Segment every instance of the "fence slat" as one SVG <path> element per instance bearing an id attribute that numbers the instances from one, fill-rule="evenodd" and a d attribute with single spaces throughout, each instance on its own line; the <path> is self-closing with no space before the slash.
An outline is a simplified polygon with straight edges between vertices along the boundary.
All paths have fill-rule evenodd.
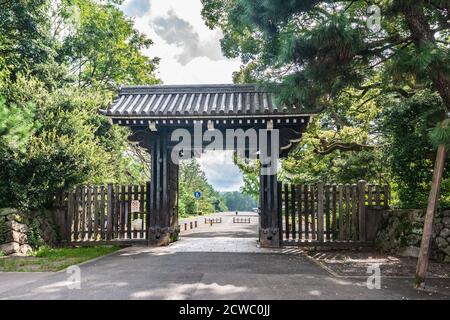
<path id="1" fill-rule="evenodd" d="M 87 224 L 88 240 L 91 240 L 92 234 L 92 190 L 91 186 L 88 186 L 87 189 Z"/>
<path id="2" fill-rule="evenodd" d="M 86 231 L 86 190 L 85 186 L 82 187 L 81 196 L 81 204 L 82 208 L 81 215 L 81 233 L 82 241 L 85 241 Z"/>
<path id="3" fill-rule="evenodd" d="M 117 218 L 118 222 L 118 238 L 120 239 L 124 239 L 125 237 L 125 223 L 126 225 L 125 218 L 125 186 L 121 185 L 119 189 L 119 209 Z"/>
<path id="4" fill-rule="evenodd" d="M 105 193 L 105 189 L 103 185 L 100 188 L 100 200 L 101 198 L 100 207 L 100 240 L 104 240 L 106 239 L 106 235 L 105 220 L 106 222 L 105 215 L 106 200 Z"/>
<path id="5" fill-rule="evenodd" d="M 378 210 L 380 207 L 380 187 L 381 186 L 377 185 L 375 187 L 375 199 L 376 205 L 375 205 Z"/>
<path id="6" fill-rule="evenodd" d="M 299 220 L 298 224 L 298 228 L 299 236 L 298 235 L 299 240 L 303 239 L 302 230 L 303 232 L 303 223 L 302 214 L 303 216 L 302 204 L 303 188 L 301 185 L 297 187 L 298 194 L 297 192 L 298 201 L 298 220 Z"/>
<path id="7" fill-rule="evenodd" d="M 352 226 L 351 238 L 355 241 L 358 239 L 358 204 L 357 185 L 353 183 L 352 188 L 352 208 L 351 212 L 352 216 L 351 220 Z"/>
<path id="8" fill-rule="evenodd" d="M 339 240 L 343 240 L 344 236 L 344 220 L 343 201 L 344 187 L 341 183 L 338 187 L 338 193 L 339 191 L 338 200 L 339 222 Z"/>
<path id="9" fill-rule="evenodd" d="M 325 187 L 325 226 L 326 232 L 325 230 L 326 239 L 329 241 L 331 237 L 330 222 L 330 187 L 331 186 L 327 185 Z"/>
<path id="10" fill-rule="evenodd" d="M 332 228 L 332 239 L 335 240 L 337 239 L 337 188 L 336 184 L 333 184 L 332 189 L 332 206 L 333 208 L 331 230 Z"/>
<path id="11" fill-rule="evenodd" d="M 107 229 L 106 238 L 107 240 L 111 240 L 113 235 L 113 216 L 115 203 L 113 199 L 113 186 L 112 184 L 108 184 L 107 191 L 107 198 L 108 202 L 107 209 Z"/>
<path id="12" fill-rule="evenodd" d="M 72 227 L 74 215 L 74 197 L 75 195 L 74 190 L 69 190 L 68 195 L 68 208 L 66 226 L 66 236 L 65 240 L 69 242 L 72 240 Z"/>
<path id="13" fill-rule="evenodd" d="M 128 186 L 128 191 L 127 200 L 125 203 L 126 220 L 127 238 L 130 239 L 132 238 L 132 229 L 131 231 L 132 223 L 131 225 L 132 219 L 131 207 L 132 195 L 132 186 Z"/>
<path id="14" fill-rule="evenodd" d="M 324 240 L 324 208 L 323 204 L 324 198 L 324 186 L 323 182 L 319 182 L 317 186 L 317 240 L 323 242 Z"/>
<path id="15" fill-rule="evenodd" d="M 284 186 L 284 190 L 283 194 L 284 198 L 284 204 L 285 222 L 285 233 L 286 239 L 289 239 L 289 234 L 290 236 L 289 229 L 289 194 L 288 190 L 289 187 L 286 183 Z"/>
<path id="16" fill-rule="evenodd" d="M 80 206 L 81 190 L 78 186 L 75 191 L 75 199 L 74 218 L 74 241 L 78 241 L 79 239 L 79 224 L 80 210 Z"/>
<path id="17" fill-rule="evenodd" d="M 305 225 L 305 235 L 304 239 L 308 241 L 309 241 L 309 196 L 309 187 L 308 185 L 304 185 L 304 199 L 305 213 L 304 217 Z"/>
<path id="18" fill-rule="evenodd" d="M 351 236 L 351 187 L 348 183 L 345 186 L 345 202 L 346 208 L 345 213 L 345 240 L 350 240 Z"/>
<path id="19" fill-rule="evenodd" d="M 311 186 L 311 202 L 310 206 L 311 226 L 312 240 L 316 240 L 316 224 L 315 197 L 315 186 Z"/>
<path id="20" fill-rule="evenodd" d="M 366 211 L 365 198 L 366 182 L 364 181 L 359 181 L 358 185 L 359 201 L 359 232 L 359 240 L 362 241 L 366 241 Z"/>
<path id="21" fill-rule="evenodd" d="M 296 233 L 296 187 L 295 185 L 291 185 L 291 205 L 292 221 L 291 226 L 292 224 L 292 238 L 295 240 L 297 236 Z"/>
<path id="22" fill-rule="evenodd" d="M 98 190 L 98 186 L 94 186 L 93 189 L 93 199 L 94 209 L 93 213 L 94 233 L 94 240 L 96 240 L 98 239 L 99 229 L 98 225 L 99 223 L 99 209 Z"/>

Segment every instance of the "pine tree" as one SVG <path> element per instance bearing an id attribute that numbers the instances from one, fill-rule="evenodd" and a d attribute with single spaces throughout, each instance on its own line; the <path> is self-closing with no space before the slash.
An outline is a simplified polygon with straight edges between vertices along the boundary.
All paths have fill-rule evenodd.
<path id="1" fill-rule="evenodd" d="M 417 275 L 417 286 L 423 286 L 428 262 L 432 223 L 439 196 L 439 191 L 446 155 L 448 124 L 447 116 L 450 110 L 450 56 L 449 35 L 450 1 L 441 0 L 339 1 L 297 0 L 203 0 L 204 7 L 202 14 L 210 28 L 219 27 L 224 31 L 223 50 L 228 57 L 241 57 L 244 64 L 256 63 L 255 74 L 260 80 L 276 84 L 280 100 L 289 105 L 301 106 L 306 109 L 319 111 L 331 107 L 344 96 L 359 99 L 370 96 L 374 91 L 378 94 L 392 93 L 409 97 L 417 90 L 428 88 L 439 93 L 442 103 L 442 121 L 432 135 L 439 146 L 429 199 Z M 349 143 L 337 146 L 343 149 L 354 148 Z"/>

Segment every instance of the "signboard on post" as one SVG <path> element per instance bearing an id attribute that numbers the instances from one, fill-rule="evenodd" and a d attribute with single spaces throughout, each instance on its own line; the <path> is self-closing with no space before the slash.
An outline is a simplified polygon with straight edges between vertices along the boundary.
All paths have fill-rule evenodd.
<path id="1" fill-rule="evenodd" d="M 131 203 L 131 213 L 141 212 L 140 211 L 140 201 L 138 200 L 132 200 Z"/>
<path id="2" fill-rule="evenodd" d="M 198 217 L 198 201 L 201 196 L 201 192 L 199 191 L 195 191 L 194 194 L 194 196 L 196 200 L 196 214 Z"/>

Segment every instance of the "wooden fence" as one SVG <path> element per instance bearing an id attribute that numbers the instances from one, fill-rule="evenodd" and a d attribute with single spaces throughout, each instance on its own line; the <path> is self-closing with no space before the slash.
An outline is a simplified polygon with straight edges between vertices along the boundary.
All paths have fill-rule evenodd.
<path id="1" fill-rule="evenodd" d="M 147 236 L 148 215 L 146 214 L 147 202 L 147 189 L 149 185 L 142 185 L 126 186 L 110 184 L 106 186 L 81 186 L 71 191 L 60 194 L 55 197 L 54 205 L 55 209 L 55 222 L 59 227 L 59 233 L 63 242 L 105 242 L 125 240 L 145 240 Z"/>
<path id="2" fill-rule="evenodd" d="M 320 183 L 313 185 L 282 185 L 280 196 L 279 227 L 281 231 L 281 245 L 306 245 L 319 243 L 346 244 L 353 242 L 360 244 L 373 240 L 368 238 L 368 234 L 373 235 L 371 216 L 374 210 L 383 210 L 389 208 L 390 195 L 388 186 L 369 185 L 362 181 L 357 184 L 347 185 L 331 185 Z M 142 185 L 127 186 L 110 184 L 105 186 L 80 186 L 73 190 L 55 196 L 54 202 L 55 206 L 54 215 L 55 222 L 59 227 L 60 236 L 63 243 L 83 243 L 102 242 L 106 243 L 131 242 L 146 244 L 147 234 L 150 218 L 150 206 L 148 199 L 150 184 Z M 221 218 L 205 218 L 205 222 L 222 223 Z M 245 222 L 240 220 L 235 222 Z"/>
<path id="3" fill-rule="evenodd" d="M 331 185 L 320 183 L 313 185 L 283 185 L 281 201 L 281 215 L 282 245 L 295 245 L 313 243 L 326 243 L 351 242 L 364 243 L 372 240 L 367 238 L 367 214 L 373 210 L 384 209 L 388 208 L 390 195 L 388 186 L 368 185 L 363 180 L 356 184 L 348 185 Z"/>

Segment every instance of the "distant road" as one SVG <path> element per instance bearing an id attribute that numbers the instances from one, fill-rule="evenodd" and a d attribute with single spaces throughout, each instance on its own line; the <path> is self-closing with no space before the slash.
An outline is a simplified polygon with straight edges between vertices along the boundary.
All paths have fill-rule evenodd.
<path id="1" fill-rule="evenodd" d="M 257 238 L 257 228 L 259 224 L 259 215 L 254 212 L 238 212 L 238 216 L 235 211 L 230 211 L 226 212 L 221 212 L 211 215 L 186 218 L 180 219 L 179 222 L 181 232 L 180 237 L 194 237 L 201 238 L 205 237 L 209 238 L 218 237 L 245 238 Z M 233 223 L 233 217 L 250 218 L 250 223 Z M 213 223 L 212 227 L 209 223 L 205 222 L 205 218 L 209 222 L 208 218 L 209 219 L 221 219 L 221 223 Z M 197 221 L 197 228 L 190 229 L 190 223 Z M 187 223 L 187 230 L 185 230 L 185 223 Z"/>

